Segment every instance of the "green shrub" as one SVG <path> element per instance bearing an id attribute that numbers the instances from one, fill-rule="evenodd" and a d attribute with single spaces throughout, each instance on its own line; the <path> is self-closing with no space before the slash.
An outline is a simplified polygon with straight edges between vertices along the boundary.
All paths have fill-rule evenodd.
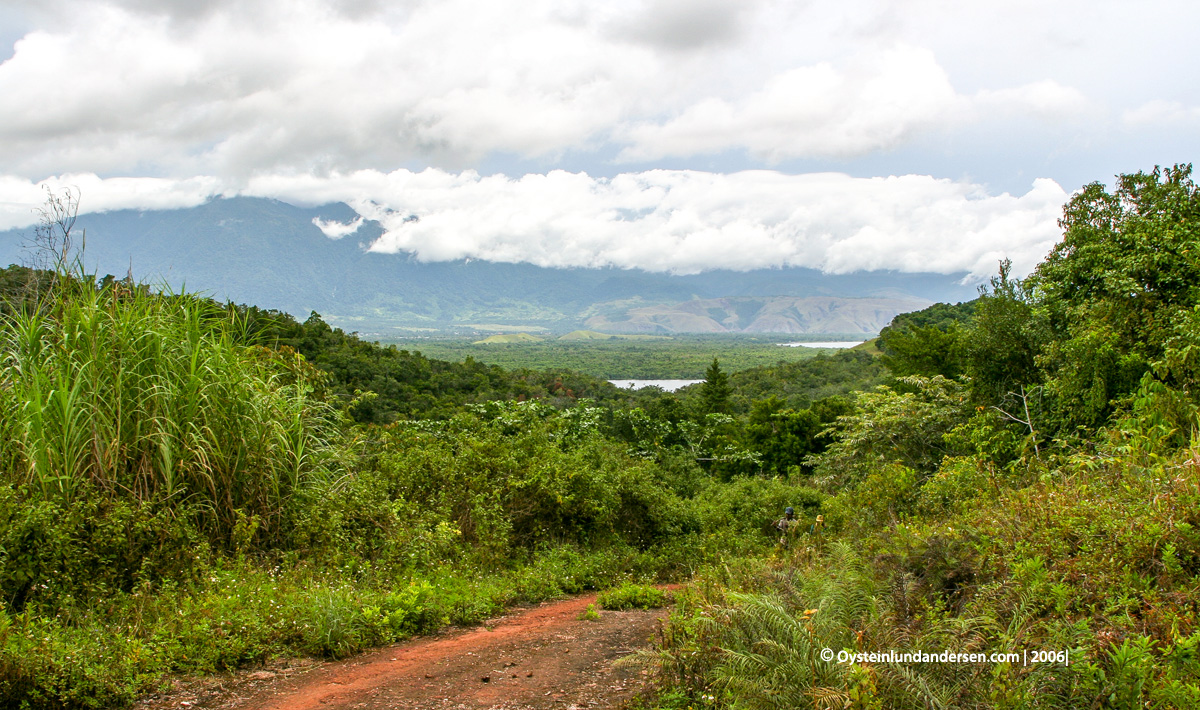
<path id="1" fill-rule="evenodd" d="M 670 603 L 671 597 L 668 592 L 649 586 L 628 583 L 615 588 L 606 590 L 600 593 L 596 599 L 601 608 L 609 610 L 645 609 L 658 608 Z"/>
<path id="2" fill-rule="evenodd" d="M 765 541 L 774 539 L 773 525 L 782 515 L 786 507 L 793 507 L 798 517 L 815 516 L 820 510 L 826 495 L 810 487 L 794 484 L 779 478 L 737 478 L 727 484 L 712 482 L 693 500 L 698 508 L 702 529 L 710 533 L 719 531 L 749 536 Z"/>
<path id="3" fill-rule="evenodd" d="M 70 502 L 43 499 L 9 487 L 0 488 L 0 599 L 17 612 L 30 603 L 52 604 L 57 600 L 104 598 L 148 585 L 154 587 L 167 580 L 184 581 L 195 579 L 211 562 L 206 540 L 192 523 L 193 516 L 187 507 L 118 500 L 86 492 Z"/>
<path id="4" fill-rule="evenodd" d="M 501 418 L 485 423 L 471 417 L 460 417 L 438 426 L 419 425 L 393 428 L 383 441 L 375 482 L 389 501 L 401 501 L 449 524 L 461 533 L 461 543 L 496 564 L 520 550 L 567 542 L 591 546 L 623 543 L 645 548 L 698 525 L 694 515 L 663 484 L 653 463 L 629 457 L 622 448 L 595 435 L 583 436 L 565 447 L 559 437 L 558 420 Z"/>
<path id="5" fill-rule="evenodd" d="M 882 468 L 827 502 L 831 520 L 841 519 L 841 540 L 819 549 L 759 563 L 760 573 L 741 572 L 730 564 L 712 568 L 693 588 L 702 596 L 686 615 L 674 616 L 654 657 L 662 689 L 722 707 L 810 706 L 814 696 L 851 707 L 1092 707 L 1192 707 L 1200 696 L 1199 632 L 1194 591 L 1200 565 L 1200 469 L 1194 465 L 1194 448 L 1149 456 L 1119 432 L 1097 452 L 1055 458 L 1056 468 L 994 474 L 992 464 L 981 457 L 948 458 L 923 488 L 899 466 Z M 1029 646 L 1069 654 L 1070 663 L 912 664 L 878 663 L 827 667 L 813 655 L 822 648 L 883 652 L 939 649 L 966 652 L 1008 652 Z"/>
<path id="6" fill-rule="evenodd" d="M 881 463 L 857 482 L 848 486 L 835 496 L 825 499 L 821 507 L 826 514 L 826 524 L 830 531 L 843 530 L 858 535 L 894 526 L 914 511 L 921 488 L 917 479 L 917 471 L 896 463 Z"/>

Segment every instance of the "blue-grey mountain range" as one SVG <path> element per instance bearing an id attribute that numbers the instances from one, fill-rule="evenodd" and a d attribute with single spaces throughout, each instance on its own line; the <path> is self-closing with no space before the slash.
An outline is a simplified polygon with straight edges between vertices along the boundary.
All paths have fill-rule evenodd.
<path id="1" fill-rule="evenodd" d="M 329 239 L 314 223 L 314 218 L 350 222 L 358 215 L 344 203 L 305 208 L 266 198 L 218 198 L 193 208 L 150 211 L 127 210 L 81 215 L 74 234 L 86 236 L 85 266 L 98 275 L 130 273 L 140 281 L 203 292 L 220 299 L 287 311 L 302 319 L 315 310 L 331 323 L 378 336 L 413 328 L 542 327 L 558 332 L 582 327 L 610 333 L 731 332 L 824 333 L 875 333 L 897 313 L 917 309 L 936 301 L 959 301 L 974 297 L 974 288 L 962 284 L 963 275 L 866 272 L 836 276 L 805 268 L 709 272 L 684 276 L 640 270 L 570 268 L 564 269 L 481 261 L 421 262 L 409 254 L 374 253 L 366 249 L 383 231 L 377 222 L 364 222 L 358 231 L 340 239 Z M 0 231 L 0 263 L 30 263 L 31 255 L 25 248 L 33 229 Z"/>

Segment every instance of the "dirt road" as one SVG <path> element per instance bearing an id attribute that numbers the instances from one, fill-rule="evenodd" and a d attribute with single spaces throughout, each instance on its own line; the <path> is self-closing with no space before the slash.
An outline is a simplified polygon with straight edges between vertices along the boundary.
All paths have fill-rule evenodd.
<path id="1" fill-rule="evenodd" d="M 480 627 L 455 630 L 386 648 L 347 660 L 311 666 L 306 669 L 280 667 L 249 673 L 216 685 L 187 688 L 144 703 L 143 708 L 210 708 L 216 710 L 381 710 L 386 709 L 561 710 L 609 708 L 630 697 L 642 679 L 637 668 L 613 666 L 616 660 L 648 644 L 666 611 L 601 611 L 599 622 L 577 618 L 595 599 L 594 594 L 513 611 Z"/>

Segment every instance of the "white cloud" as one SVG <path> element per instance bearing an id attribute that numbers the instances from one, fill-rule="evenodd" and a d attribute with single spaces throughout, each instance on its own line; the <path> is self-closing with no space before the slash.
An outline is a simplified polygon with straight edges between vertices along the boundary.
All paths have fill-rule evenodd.
<path id="1" fill-rule="evenodd" d="M 242 192 L 314 204 L 338 199 L 349 203 L 367 218 L 380 220 L 388 231 L 372 248 L 381 252 L 409 252 L 427 261 L 471 258 L 552 266 L 613 266 L 690 273 L 717 268 L 746 269 L 776 266 L 807 266 L 835 273 L 880 269 L 947 272 L 967 271 L 978 277 L 993 274 L 1000 258 L 1012 258 L 1018 271 L 1029 272 L 1061 235 L 1056 223 L 1068 194 L 1052 180 L 1037 180 L 1025 195 L 989 195 L 978 185 L 915 175 L 862 179 L 834 173 L 787 175 L 771 171 L 749 171 L 730 174 L 656 170 L 601 179 L 562 171 L 513 177 L 430 171 L 361 172 L 328 178 L 279 176 L 254 181 Z"/>
<path id="2" fill-rule="evenodd" d="M 789 70 L 769 79 L 762 89 L 735 102 L 710 97 L 694 104 L 666 122 L 637 122 L 617 135 L 630 145 L 621 152 L 619 160 L 637 162 L 672 156 L 688 156 L 742 148 L 770 164 L 793 158 L 854 157 L 897 147 L 919 132 L 954 127 L 988 118 L 1030 115 L 1046 120 L 1070 119 L 1082 114 L 1089 104 L 1081 91 L 1049 80 L 998 90 L 982 90 L 971 96 L 958 93 L 930 50 L 908 46 L 900 46 L 856 58 L 841 69 L 827 62 Z"/>
<path id="3" fill-rule="evenodd" d="M 316 226 L 328 237 L 332 239 L 340 239 L 356 232 L 363 223 L 363 219 L 361 216 L 348 223 L 339 222 L 335 220 L 324 220 L 318 217 L 312 218 L 312 223 Z"/>
<path id="4" fill-rule="evenodd" d="M 1143 127 L 1155 125 L 1185 124 L 1200 122 L 1200 106 L 1187 106 L 1177 101 L 1155 100 L 1143 104 L 1135 108 L 1123 112 L 1122 117 L 1123 122 L 1134 127 Z"/>
<path id="5" fill-rule="evenodd" d="M 485 161 L 540 161 L 542 170 L 567 154 L 640 160 L 742 151 L 763 165 L 794 158 L 841 159 L 896 149 L 917 136 L 1000 115 L 1034 114 L 1055 122 L 1072 116 L 1090 96 L 1061 75 L 1068 63 L 1045 60 L 1050 44 L 1026 45 L 1030 60 L 998 62 L 981 85 L 957 53 L 963 34 L 946 23 L 940 3 L 849 0 L 842 6 L 774 0 L 618 0 L 600 5 L 579 0 L 450 0 L 385 3 L 368 0 L 253 0 L 196 4 L 166 0 L 49 0 L 24 6 L 30 21 L 41 23 L 16 43 L 13 56 L 1 64 L 0 171 L 32 177 L 62 173 L 249 176 L 256 173 L 323 171 L 429 165 L 458 170 Z M 972 34 L 972 51 L 984 58 L 1010 46 L 1028 7 L 973 10 L 954 8 L 955 22 L 989 21 L 997 30 Z M 1037 21 L 1050 27 L 1061 17 L 1040 8 Z"/>
<path id="6" fill-rule="evenodd" d="M 1051 175 L 1068 187 L 1111 174 L 1074 174 L 1094 167 L 1133 172 L 1128 156 L 1186 160 L 1196 134 L 1200 80 L 1190 36 L 1200 20 L 1200 4 L 1181 0 L 946 3 L 942 0 L 845 0 L 836 4 L 785 0 L 254 0 L 13 0 L 6 11 L 16 18 L 5 37 L 21 36 L 0 71 L 0 181 L 0 227 L 26 223 L 41 200 L 40 180 L 81 185 L 84 210 L 189 206 L 217 194 L 258 194 L 314 204 L 343 199 L 391 227 L 383 247 L 411 249 L 423 258 L 481 257 L 551 264 L 608 264 L 677 270 L 793 263 L 834 270 L 892 268 L 990 273 L 1002 253 L 1029 269 L 1053 240 L 1064 192 L 1052 181 L 1022 191 L 1031 175 Z M 875 179 L 759 172 L 644 171 L 600 179 L 577 172 L 612 174 L 619 159 L 680 168 L 775 167 L 963 176 L 953 181 L 911 175 Z M 990 194 L 977 184 L 1021 186 L 1022 195 Z M 1113 53 L 1114 46 L 1154 46 L 1156 51 Z"/>
<path id="7" fill-rule="evenodd" d="M 1044 120 L 1069 119 L 1082 115 L 1090 109 L 1095 110 L 1082 92 L 1072 87 L 1064 86 L 1053 80 L 1043 80 L 1038 82 L 1005 89 L 993 90 L 981 90 L 972 98 L 975 110 L 992 114 L 998 113 L 1010 115 L 1030 114 Z"/>
<path id="8" fill-rule="evenodd" d="M 56 193 L 69 189 L 79 198 L 79 213 L 102 212 L 123 209 L 153 210 L 192 207 L 225 193 L 224 181 L 210 177 L 198 177 L 187 179 L 143 178 L 100 178 L 94 174 L 67 174 L 36 182 L 14 176 L 0 176 L 0 229 L 25 227 L 38 222 L 38 210 L 45 204 L 47 188 Z"/>
<path id="9" fill-rule="evenodd" d="M 7 143 L 0 169 L 31 175 L 63 170 L 140 171 L 148 167 L 183 174 L 197 171 L 239 174 L 282 167 L 309 168 L 391 166 L 420 156 L 460 164 L 498 150 L 533 157 L 580 145 L 617 119 L 625 106 L 621 93 L 637 86 L 644 61 L 637 49 L 610 56 L 609 43 L 587 28 L 557 21 L 540 2 L 505 7 L 453 0 L 421 5 L 399 19 L 380 12 L 357 18 L 317 2 L 261 3 L 242 10 L 234 5 L 177 23 L 164 14 L 141 14 L 96 3 L 82 5 L 78 16 L 57 30 L 32 32 L 16 44 L 14 57 L 0 65 L 0 95 L 6 96 L 6 111 L 0 115 L 0 138 Z"/>
<path id="10" fill-rule="evenodd" d="M 930 51 L 909 47 L 899 47 L 887 52 L 859 59 L 843 70 L 826 63 L 792 69 L 769 79 L 762 89 L 737 102 L 708 98 L 690 106 L 678 116 L 660 124 L 644 122 L 630 126 L 622 137 L 631 145 L 620 154 L 620 159 L 634 161 L 719 152 L 738 146 L 771 163 L 794 157 L 856 156 L 897 145 L 913 132 L 941 122 L 953 122 L 960 111 L 960 99 Z"/>
<path id="11" fill-rule="evenodd" d="M 749 0 L 730 2 L 723 0 L 646 0 L 609 20 L 605 29 L 609 37 L 616 41 L 632 40 L 662 49 L 687 51 L 733 43 L 743 34 L 746 16 L 760 3 Z"/>
<path id="12" fill-rule="evenodd" d="M 1024 195 L 990 195 L 979 185 L 915 175 L 859 179 L 838 173 L 790 175 L 772 171 L 748 171 L 729 174 L 659 170 L 623 174 L 607 179 L 562 171 L 513 177 L 427 170 L 364 171 L 326 176 L 276 174 L 257 177 L 237 187 L 209 177 L 183 181 L 66 176 L 52 183 L 79 185 L 85 211 L 192 206 L 214 195 L 250 195 L 312 205 L 344 200 L 365 218 L 381 221 L 387 232 L 371 247 L 378 252 L 409 252 L 425 262 L 471 258 L 555 267 L 604 266 L 690 273 L 720 268 L 741 270 L 780 266 L 806 266 L 834 273 L 883 269 L 917 272 L 968 272 L 979 278 L 994 273 L 999 259 L 1011 257 L 1018 272 L 1029 272 L 1061 235 L 1056 222 L 1068 194 L 1052 180 L 1039 179 Z M 41 199 L 38 186 L 15 177 L 0 179 L 0 227 L 28 224 Z M 348 224 L 314 221 L 329 237 L 345 236 L 360 226 L 357 220 Z"/>

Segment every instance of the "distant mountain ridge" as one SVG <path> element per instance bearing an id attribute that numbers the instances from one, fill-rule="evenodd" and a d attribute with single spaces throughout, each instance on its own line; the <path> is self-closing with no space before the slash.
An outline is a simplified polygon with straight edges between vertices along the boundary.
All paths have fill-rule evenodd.
<path id="1" fill-rule="evenodd" d="M 594 316 L 586 321 L 587 327 L 604 332 L 652 334 L 674 332 L 709 333 L 740 332 L 801 334 L 814 333 L 875 333 L 888 324 L 897 313 L 918 310 L 930 304 L 928 300 L 916 298 L 842 298 L 824 296 L 820 297 L 795 297 L 696 299 L 672 305 L 633 308 L 618 317 Z"/>
<path id="2" fill-rule="evenodd" d="M 398 328 L 451 328 L 476 323 L 540 326 L 564 332 L 582 327 L 614 333 L 726 332 L 875 333 L 897 313 L 917 309 L 936 301 L 958 301 L 974 297 L 974 289 L 960 284 L 963 275 L 866 272 L 836 276 L 801 267 L 738 272 L 723 270 L 683 276 L 632 269 L 545 268 L 532 265 L 480 261 L 420 262 L 410 254 L 380 254 L 366 250 L 384 231 L 377 222 L 364 222 L 357 231 L 340 239 L 330 239 L 314 223 L 314 219 L 349 223 L 359 216 L 345 203 L 305 208 L 270 199 L 237 197 L 212 200 L 194 208 L 148 211 L 127 210 L 81 215 L 75 230 L 87 230 L 86 266 L 100 274 L 132 272 L 136 278 L 204 292 L 219 298 L 288 311 L 302 318 L 314 310 L 341 327 L 384 335 Z M 33 229 L 0 231 L 0 263 L 24 262 L 20 241 Z"/>

